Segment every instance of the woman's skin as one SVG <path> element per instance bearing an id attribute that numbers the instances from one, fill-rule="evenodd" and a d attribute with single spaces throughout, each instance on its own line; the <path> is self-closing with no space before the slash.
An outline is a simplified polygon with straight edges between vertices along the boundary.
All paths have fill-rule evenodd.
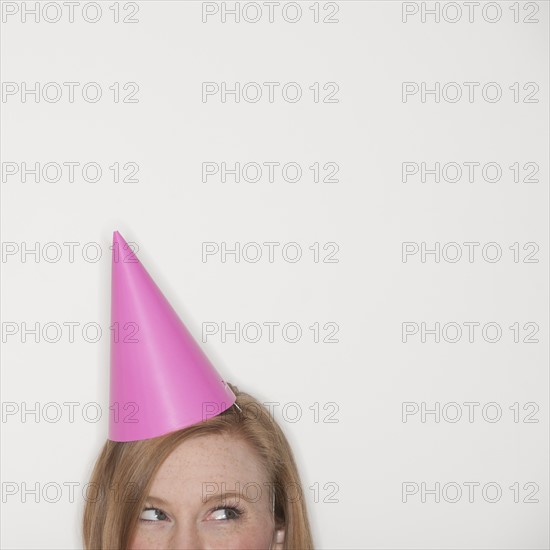
<path id="1" fill-rule="evenodd" d="M 281 550 L 284 532 L 275 530 L 272 509 L 272 494 L 264 471 L 252 447 L 242 440 L 225 435 L 210 434 L 185 441 L 175 449 L 161 466 L 153 481 L 145 508 L 153 508 L 142 513 L 129 550 L 155 550 L 188 549 L 201 550 L 228 549 Z"/>

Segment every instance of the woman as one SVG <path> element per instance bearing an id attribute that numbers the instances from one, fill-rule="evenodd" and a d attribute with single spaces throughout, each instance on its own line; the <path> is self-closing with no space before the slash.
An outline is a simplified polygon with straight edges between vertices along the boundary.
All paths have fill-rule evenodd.
<path id="1" fill-rule="evenodd" d="M 105 444 L 93 471 L 90 485 L 97 495 L 86 502 L 83 523 L 84 546 L 88 550 L 137 549 L 312 549 L 313 545 L 299 476 L 291 449 L 282 431 L 266 409 L 255 398 L 222 380 L 136 257 L 128 262 L 121 262 L 120 250 L 130 248 L 116 231 L 113 246 L 112 321 L 118 327 L 131 326 L 132 338 L 124 338 L 118 333 L 111 343 L 111 411 L 109 439 Z M 123 410 L 130 410 L 131 414 L 119 414 Z"/>
<path id="2" fill-rule="evenodd" d="M 86 549 L 170 549 L 174 548 L 275 549 L 312 549 L 313 545 L 298 473 L 292 453 L 284 434 L 266 409 L 249 395 L 230 385 L 237 397 L 236 404 L 219 415 L 187 428 L 157 438 L 134 442 L 107 442 L 96 464 L 91 481 L 101 497 L 87 501 L 84 514 L 84 540 Z M 163 499 L 168 506 L 161 505 L 159 500 L 147 500 L 150 495 Z M 188 488 L 192 496 L 180 490 Z"/>

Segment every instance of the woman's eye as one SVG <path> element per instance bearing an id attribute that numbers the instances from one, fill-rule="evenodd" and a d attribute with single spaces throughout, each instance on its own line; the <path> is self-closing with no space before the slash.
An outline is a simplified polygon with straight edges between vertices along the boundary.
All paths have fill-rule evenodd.
<path id="1" fill-rule="evenodd" d="M 162 510 L 155 508 L 147 508 L 143 510 L 143 511 L 140 517 L 141 520 L 148 521 L 161 521 L 167 519 L 166 514 Z"/>
<path id="2" fill-rule="evenodd" d="M 241 512 L 235 508 L 229 507 L 224 507 L 215 510 L 211 513 L 213 520 L 232 520 L 237 519 L 241 516 Z"/>

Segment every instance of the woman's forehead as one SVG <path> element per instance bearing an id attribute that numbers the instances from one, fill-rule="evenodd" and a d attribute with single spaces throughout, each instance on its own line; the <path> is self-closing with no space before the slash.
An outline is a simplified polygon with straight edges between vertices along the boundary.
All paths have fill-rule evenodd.
<path id="1" fill-rule="evenodd" d="M 153 481 L 150 493 L 160 495 L 160 493 L 177 495 L 180 500 L 183 493 L 196 500 L 197 494 L 204 495 L 205 491 L 210 494 L 230 492 L 241 492 L 243 488 L 254 486 L 267 487 L 269 477 L 253 448 L 241 438 L 223 434 L 209 434 L 204 436 L 194 437 L 185 441 L 176 447 L 160 467 Z"/>

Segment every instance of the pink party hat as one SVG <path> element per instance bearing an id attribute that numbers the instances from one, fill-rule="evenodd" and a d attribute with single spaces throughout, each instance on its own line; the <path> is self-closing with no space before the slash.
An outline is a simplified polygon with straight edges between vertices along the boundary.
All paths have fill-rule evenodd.
<path id="1" fill-rule="evenodd" d="M 153 280 L 120 234 L 115 230 L 113 237 L 111 315 L 111 333 L 110 410 L 109 439 L 115 441 L 135 441 L 157 437 L 192 425 L 219 414 L 233 405 L 237 398 L 215 369 Z"/>

